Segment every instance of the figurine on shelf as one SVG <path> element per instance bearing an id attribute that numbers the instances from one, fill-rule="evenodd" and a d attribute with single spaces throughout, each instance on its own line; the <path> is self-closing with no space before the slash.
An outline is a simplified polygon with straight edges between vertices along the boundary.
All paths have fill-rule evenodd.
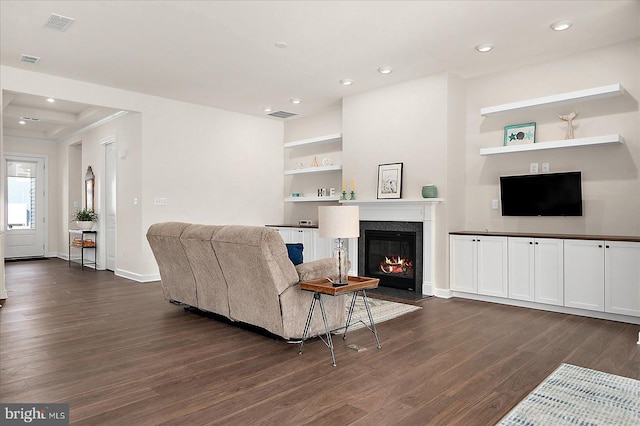
<path id="1" fill-rule="evenodd" d="M 353 191 L 351 191 L 350 194 L 350 200 L 356 200 L 355 196 L 355 192 Z"/>
<path id="2" fill-rule="evenodd" d="M 346 191 L 342 191 L 341 196 L 341 200 L 347 200 L 347 195 Z"/>
<path id="3" fill-rule="evenodd" d="M 565 115 L 559 115 L 559 118 L 567 122 L 568 126 L 568 131 L 566 137 L 564 138 L 568 140 L 570 139 L 574 139 L 574 133 L 573 120 L 578 116 L 579 112 L 578 111 L 574 111 L 569 114 Z"/>

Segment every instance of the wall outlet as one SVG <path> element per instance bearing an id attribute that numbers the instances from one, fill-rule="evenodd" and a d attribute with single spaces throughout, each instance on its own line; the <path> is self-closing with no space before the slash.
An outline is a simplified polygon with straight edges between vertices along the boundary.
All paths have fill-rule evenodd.
<path id="1" fill-rule="evenodd" d="M 542 164 L 542 172 L 544 173 L 548 173 L 549 171 L 549 163 L 547 162 L 543 163 Z"/>
<path id="2" fill-rule="evenodd" d="M 491 204 L 491 208 L 494 210 L 498 210 L 499 206 L 499 200 L 495 199 L 493 199 Z"/>
<path id="3" fill-rule="evenodd" d="M 538 163 L 530 163 L 530 173 L 538 173 Z"/>

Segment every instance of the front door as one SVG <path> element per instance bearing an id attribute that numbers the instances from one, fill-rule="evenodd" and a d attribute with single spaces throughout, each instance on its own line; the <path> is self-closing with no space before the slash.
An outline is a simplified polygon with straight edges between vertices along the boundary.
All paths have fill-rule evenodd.
<path id="1" fill-rule="evenodd" d="M 44 157 L 28 157 L 7 155 L 5 160 L 6 180 L 6 198 L 5 223 L 6 227 L 5 250 L 5 258 L 44 257 L 45 251 L 46 215 L 44 198 L 45 180 L 45 171 Z"/>

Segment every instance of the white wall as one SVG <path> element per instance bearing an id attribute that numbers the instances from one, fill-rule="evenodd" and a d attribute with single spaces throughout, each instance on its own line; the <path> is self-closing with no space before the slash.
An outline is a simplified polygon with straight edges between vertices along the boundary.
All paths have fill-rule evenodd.
<path id="1" fill-rule="evenodd" d="M 475 230 L 628 235 L 640 235 L 640 141 L 638 101 L 640 97 L 640 42 L 635 40 L 606 48 L 477 78 L 468 81 L 467 101 L 466 204 L 466 230 Z M 499 210 L 490 210 L 491 199 L 499 199 L 499 175 L 529 174 L 529 164 L 549 162 L 551 172 L 582 170 L 584 208 L 583 217 L 502 217 Z M 537 141 L 565 139 L 566 125 L 556 115 L 579 110 L 575 138 L 613 134 L 621 134 L 625 139 L 625 144 L 616 146 L 585 147 L 481 157 L 479 148 L 503 145 L 503 129 L 505 125 L 537 121 Z M 483 107 L 605 85 L 619 82 L 628 91 L 624 96 L 574 105 L 528 110 L 523 112 L 483 118 L 478 111 Z"/>
<path id="2" fill-rule="evenodd" d="M 283 161 L 283 126 L 281 121 L 250 116 L 78 81 L 1 66 L 0 71 L 0 88 L 15 91 L 140 112 L 138 135 L 126 141 L 129 154 L 118 162 L 118 245 L 127 241 L 126 260 L 118 257 L 118 265 L 123 265 L 125 275 L 138 280 L 157 279 L 157 266 L 145 238 L 147 227 L 156 222 L 174 220 L 215 224 L 243 224 L 262 225 L 282 221 Z M 83 164 L 98 164 L 98 150 L 88 151 L 83 139 Z M 168 206 L 153 206 L 154 197 L 167 197 Z M 133 197 L 139 198 L 139 206 L 133 206 Z M 121 171 L 121 165 L 126 163 L 125 171 Z"/>

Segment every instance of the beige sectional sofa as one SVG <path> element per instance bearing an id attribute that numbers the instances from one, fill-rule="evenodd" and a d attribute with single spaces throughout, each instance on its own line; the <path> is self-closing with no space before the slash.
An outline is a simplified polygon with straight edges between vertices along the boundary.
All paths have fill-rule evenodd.
<path id="1" fill-rule="evenodd" d="M 331 259 L 323 259 L 294 266 L 288 256 L 286 246 L 278 232 L 273 229 L 264 227 L 199 225 L 176 222 L 166 222 L 152 225 L 147 232 L 147 237 L 159 267 L 164 295 L 167 300 L 178 302 L 226 317 L 232 320 L 257 326 L 286 339 L 298 339 L 302 337 L 308 312 L 313 296 L 311 292 L 299 290 L 299 281 L 321 278 L 336 274 L 336 263 Z M 330 329 L 335 329 L 344 325 L 345 319 L 344 297 L 324 297 L 324 302 Z M 324 333 L 324 325 L 319 311 L 314 313 L 310 335 Z"/>

